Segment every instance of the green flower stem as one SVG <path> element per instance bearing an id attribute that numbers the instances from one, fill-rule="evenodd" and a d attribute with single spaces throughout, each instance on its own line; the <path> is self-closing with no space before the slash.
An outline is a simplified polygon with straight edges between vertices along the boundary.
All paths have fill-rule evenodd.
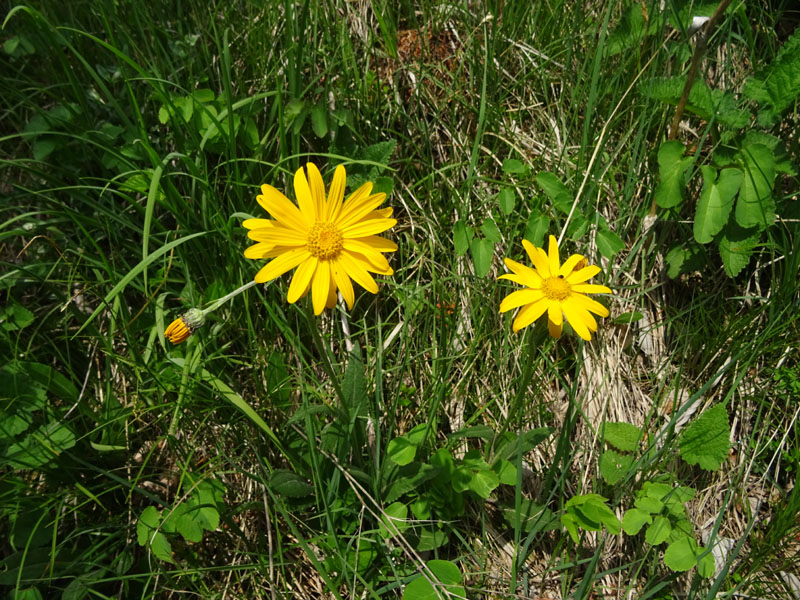
<path id="1" fill-rule="evenodd" d="M 214 302 L 209 306 L 201 310 L 203 317 L 217 309 L 223 304 L 240 293 L 256 285 L 256 281 L 252 280 Z"/>
<path id="2" fill-rule="evenodd" d="M 313 338 L 317 350 L 321 357 L 322 366 L 329 378 L 341 402 L 344 402 L 344 396 L 339 381 L 335 375 L 333 364 L 328 348 L 324 342 L 318 326 L 317 320 L 313 312 L 312 304 L 310 298 L 305 304 L 304 314 Z"/>

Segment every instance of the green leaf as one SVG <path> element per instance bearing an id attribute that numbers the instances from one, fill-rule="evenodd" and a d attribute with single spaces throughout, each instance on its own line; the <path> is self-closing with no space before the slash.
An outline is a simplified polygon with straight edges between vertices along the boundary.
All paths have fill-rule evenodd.
<path id="1" fill-rule="evenodd" d="M 498 227 L 494 221 L 490 218 L 486 218 L 483 222 L 481 226 L 481 230 L 485 237 L 492 242 L 499 243 L 502 239 L 502 235 Z"/>
<path id="2" fill-rule="evenodd" d="M 670 208 L 679 205 L 683 199 L 683 193 L 687 183 L 685 174 L 695 161 L 694 156 L 682 157 L 685 149 L 681 142 L 673 140 L 665 142 L 661 145 L 658 152 L 659 182 L 655 192 L 655 198 L 658 205 L 663 208 Z"/>
<path id="3" fill-rule="evenodd" d="M 422 552 L 433 550 L 444 546 L 449 540 L 448 534 L 444 531 L 436 529 L 437 530 L 432 530 L 429 528 L 424 528 L 419 533 L 419 540 L 416 546 L 416 550 Z"/>
<path id="4" fill-rule="evenodd" d="M 329 130 L 327 116 L 327 109 L 322 104 L 317 104 L 311 111 L 311 117 L 312 129 L 318 138 L 323 138 L 327 135 Z"/>
<path id="5" fill-rule="evenodd" d="M 719 404 L 705 411 L 684 430 L 679 439 L 679 453 L 686 462 L 692 465 L 699 465 L 702 469 L 712 471 L 718 470 L 723 462 L 727 458 L 730 446 L 730 429 L 727 413 L 723 404 Z"/>
<path id="6" fill-rule="evenodd" d="M 448 600 L 467 599 L 466 590 L 460 585 L 462 576 L 457 566 L 450 561 L 442 560 L 432 560 L 427 563 L 428 569 L 433 576 L 435 587 L 429 582 L 430 574 L 428 577 L 421 575 L 411 581 L 404 590 L 402 596 L 402 600 Z"/>
<path id="7" fill-rule="evenodd" d="M 695 239 L 698 243 L 707 244 L 721 231 L 727 222 L 732 208 L 735 196 L 742 182 L 742 172 L 738 169 L 724 169 L 720 172 L 718 181 L 716 171 L 713 167 L 702 165 L 701 169 L 704 182 L 703 187 L 696 211 L 693 229 Z"/>
<path id="8" fill-rule="evenodd" d="M 503 516 L 506 521 L 512 528 L 516 527 L 518 521 L 522 531 L 528 534 L 534 533 L 545 530 L 551 530 L 557 527 L 557 520 L 552 511 L 545 506 L 539 505 L 522 497 L 518 511 L 513 507 L 505 507 L 503 510 Z"/>
<path id="9" fill-rule="evenodd" d="M 472 239 L 470 247 L 476 277 L 483 277 L 487 275 L 491 268 L 491 264 L 494 251 L 494 243 L 487 239 Z"/>
<path id="10" fill-rule="evenodd" d="M 621 422 L 606 422 L 604 428 L 604 441 L 621 451 L 626 452 L 632 452 L 637 450 L 639 442 L 642 437 L 642 433 L 640 429 L 632 424 Z"/>
<path id="11" fill-rule="evenodd" d="M 687 273 L 702 268 L 707 262 L 707 256 L 704 251 L 702 246 L 697 245 L 691 242 L 686 246 L 677 246 L 669 250 L 665 258 L 668 265 L 668 276 L 673 279 L 678 277 L 681 273 Z"/>
<path id="12" fill-rule="evenodd" d="M 76 441 L 76 437 L 72 430 L 64 424 L 58 421 L 53 421 L 40 427 L 18 442 L 12 444 L 6 448 L 3 458 L 12 468 L 25 469 L 34 469 L 47 464 L 66 450 L 73 447 Z"/>
<path id="13" fill-rule="evenodd" d="M 696 542 L 690 538 L 684 536 L 669 545 L 664 553 L 664 562 L 668 568 L 674 571 L 679 572 L 687 571 L 696 565 L 697 561 L 696 548 Z"/>
<path id="14" fill-rule="evenodd" d="M 470 489 L 483 499 L 487 499 L 500 483 L 500 478 L 483 458 L 477 450 L 470 450 L 463 458 L 461 464 L 457 465 L 452 477 L 452 488 L 459 493 Z"/>
<path id="15" fill-rule="evenodd" d="M 744 95 L 762 105 L 762 110 L 759 114 L 759 123 L 765 126 L 770 126 L 777 121 L 781 113 L 791 106 L 800 96 L 800 30 L 796 29 L 792 35 L 784 42 L 775 58 L 758 76 L 752 77 L 746 81 L 744 88 Z"/>
<path id="16" fill-rule="evenodd" d="M 342 384 L 343 406 L 346 416 L 349 420 L 349 424 L 348 431 L 351 431 L 358 419 L 366 415 L 367 393 L 364 366 L 362 362 L 360 346 L 357 342 L 350 353 L 349 359 Z"/>
<path id="17" fill-rule="evenodd" d="M 646 34 L 647 30 L 647 23 L 645 19 L 643 6 L 633 2 L 623 13 L 619 23 L 608 36 L 606 43 L 606 52 L 608 56 L 613 56 L 622 52 L 627 49 L 637 47 Z"/>
<path id="18" fill-rule="evenodd" d="M 623 249 L 625 245 L 622 239 L 617 234 L 610 230 L 606 229 L 599 229 L 596 238 L 597 247 L 602 256 L 610 260 L 619 252 Z"/>
<path id="19" fill-rule="evenodd" d="M 531 212 L 527 221 L 525 235 L 524 237 L 536 247 L 543 247 L 544 240 L 545 236 L 550 229 L 551 221 L 549 217 L 534 209 Z"/>
<path id="20" fill-rule="evenodd" d="M 393 439 L 389 443 L 387 447 L 387 453 L 390 459 L 399 465 L 403 466 L 409 464 L 413 461 L 416 454 L 417 447 L 423 443 L 428 426 L 427 424 L 423 423 L 416 426 L 404 435 Z"/>
<path id="21" fill-rule="evenodd" d="M 467 251 L 474 236 L 474 231 L 467 225 L 462 220 L 458 220 L 455 224 L 453 234 L 455 252 L 459 256 L 463 256 Z"/>
<path id="22" fill-rule="evenodd" d="M 723 262 L 725 272 L 730 277 L 735 277 L 749 264 L 754 248 L 758 245 L 761 235 L 757 228 L 747 230 L 740 227 L 733 219 L 723 231 L 718 249 Z"/>
<path id="23" fill-rule="evenodd" d="M 409 524 L 407 520 L 408 513 L 408 509 L 406 505 L 400 502 L 395 502 L 384 508 L 384 513 L 380 518 L 378 525 L 379 527 L 379 535 L 384 539 L 388 539 L 394 536 L 397 531 L 401 533 L 406 530 Z"/>
<path id="24" fill-rule="evenodd" d="M 629 535 L 637 535 L 643 526 L 652 522 L 651 514 L 638 508 L 630 508 L 625 514 L 622 520 L 622 529 Z"/>
<path id="25" fill-rule="evenodd" d="M 715 561 L 713 554 L 709 553 L 698 560 L 697 567 L 698 574 L 702 577 L 706 578 L 710 578 L 714 576 L 716 569 Z M 706 549 L 702 547 L 698 547 L 697 553 L 699 554 L 706 551 Z"/>
<path id="26" fill-rule="evenodd" d="M 512 463 L 506 460 L 501 460 L 495 462 L 492 466 L 492 468 L 497 475 L 501 483 L 508 485 L 515 485 L 517 477 L 517 469 Z"/>
<path id="27" fill-rule="evenodd" d="M 645 538 L 648 543 L 654 546 L 658 545 L 667 540 L 672 530 L 669 519 L 659 515 L 654 518 L 651 524 L 647 527 Z"/>
<path id="28" fill-rule="evenodd" d="M 600 464 L 600 471 L 603 478 L 608 484 L 613 485 L 620 481 L 629 471 L 634 462 L 634 457 L 629 455 L 622 455 L 612 450 L 608 450 L 601 455 Z"/>
<path id="29" fill-rule="evenodd" d="M 560 180 L 555 174 L 548 172 L 541 172 L 535 178 L 536 182 L 541 186 L 545 193 L 551 201 L 554 207 L 565 214 L 569 214 L 572 207 L 573 201 L 572 195 L 569 190 Z"/>
<path id="30" fill-rule="evenodd" d="M 502 169 L 504 173 L 509 174 L 523 174 L 527 172 L 527 167 L 520 161 L 516 159 L 505 159 L 502 164 Z"/>
<path id="31" fill-rule="evenodd" d="M 501 211 L 504 215 L 508 215 L 512 213 L 515 207 L 516 197 L 514 190 L 510 188 L 502 188 L 498 194 L 497 198 Z"/>
<path id="32" fill-rule="evenodd" d="M 737 154 L 737 159 L 744 171 L 744 175 L 735 211 L 735 217 L 738 224 L 743 228 L 758 227 L 763 229 L 775 222 L 775 202 L 772 194 L 775 177 L 775 159 L 773 151 L 759 143 L 746 146 Z"/>
<path id="33" fill-rule="evenodd" d="M 643 313 L 636 311 L 629 311 L 618 316 L 614 318 L 611 322 L 615 324 L 626 324 L 633 323 L 637 322 L 643 318 Z"/>
<path id="34" fill-rule="evenodd" d="M 314 487 L 303 478 L 292 471 L 284 470 L 274 470 L 269 479 L 269 488 L 277 495 L 289 498 L 300 498 L 309 496 L 313 493 Z"/>
<path id="35" fill-rule="evenodd" d="M 141 514 L 137 522 L 137 541 L 140 546 L 145 546 L 148 542 L 153 532 L 158 529 L 161 521 L 160 512 L 153 506 L 148 506 Z"/>

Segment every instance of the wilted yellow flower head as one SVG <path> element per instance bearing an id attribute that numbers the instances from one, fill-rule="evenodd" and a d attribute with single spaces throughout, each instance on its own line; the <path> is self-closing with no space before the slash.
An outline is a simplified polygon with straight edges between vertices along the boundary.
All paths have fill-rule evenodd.
<path id="1" fill-rule="evenodd" d="M 557 239 L 551 235 L 549 239 L 549 254 L 524 239 L 522 243 L 533 265 L 533 269 L 508 258 L 504 259 L 505 264 L 512 273 L 501 275 L 499 279 L 508 279 L 525 287 L 506 296 L 500 304 L 500 313 L 522 306 L 513 322 L 512 329 L 516 332 L 532 323 L 547 311 L 549 332 L 552 337 L 559 338 L 562 330 L 564 316 L 579 336 L 589 342 L 592 332 L 597 331 L 597 323 L 590 312 L 606 318 L 609 314 L 608 308 L 585 295 L 591 293 L 614 293 L 606 286 L 584 283 L 602 271 L 597 265 L 586 266 L 586 258 L 575 253 L 560 265 Z"/>
<path id="2" fill-rule="evenodd" d="M 202 310 L 192 308 L 171 323 L 166 329 L 164 334 L 167 339 L 174 344 L 181 343 L 191 336 L 193 332 L 203 325 L 205 321 L 205 316 Z"/>
<path id="3" fill-rule="evenodd" d="M 314 313 L 319 315 L 325 307 L 332 308 L 336 303 L 338 289 L 350 309 L 354 302 L 353 280 L 369 292 L 377 293 L 378 287 L 371 274 L 392 275 L 393 271 L 383 253 L 397 250 L 396 243 L 376 235 L 394 226 L 397 221 L 391 217 L 393 208 L 377 209 L 387 196 L 383 193 L 371 194 L 373 183 L 365 183 L 343 201 L 347 173 L 342 165 L 336 168 L 327 198 L 321 174 L 313 163 L 307 163 L 305 172 L 302 167 L 295 172 L 294 187 L 297 205 L 272 186 L 263 184 L 257 201 L 274 219 L 248 219 L 242 224 L 249 230 L 248 237 L 258 242 L 246 249 L 244 256 L 251 259 L 272 259 L 254 276 L 257 283 L 267 282 L 296 267 L 287 295 L 288 303 L 294 303 L 311 291 Z"/>

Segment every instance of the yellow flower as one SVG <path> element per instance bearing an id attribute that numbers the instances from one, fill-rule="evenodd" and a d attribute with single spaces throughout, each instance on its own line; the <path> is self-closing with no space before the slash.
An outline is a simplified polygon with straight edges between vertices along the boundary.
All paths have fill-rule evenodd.
<path id="1" fill-rule="evenodd" d="M 167 339 L 174 344 L 181 343 L 191 336 L 193 332 L 204 324 L 205 320 L 205 316 L 204 312 L 198 309 L 191 309 L 172 322 L 166 329 L 164 334 Z"/>
<path id="2" fill-rule="evenodd" d="M 319 171 L 313 163 L 307 163 L 308 179 L 302 167 L 295 172 L 294 183 L 297 206 L 271 185 L 262 185 L 257 201 L 274 219 L 248 219 L 242 224 L 249 230 L 248 237 L 258 242 L 246 249 L 244 255 L 251 259 L 272 259 L 255 276 L 256 283 L 265 283 L 297 267 L 290 284 L 287 297 L 289 303 L 293 303 L 311 291 L 314 313 L 319 315 L 325 307 L 332 308 L 336 303 L 338 289 L 350 309 L 354 304 L 354 291 L 351 279 L 370 292 L 377 293 L 378 287 L 371 274 L 392 275 L 393 271 L 383 253 L 398 250 L 395 243 L 376 235 L 394 226 L 397 221 L 391 218 L 392 208 L 377 209 L 387 196 L 383 193 L 371 194 L 373 183 L 365 183 L 343 201 L 346 178 L 344 166 L 337 166 L 326 200 L 324 184 Z"/>
<path id="3" fill-rule="evenodd" d="M 586 259 L 577 253 L 572 255 L 561 265 L 559 258 L 558 243 L 552 234 L 549 238 L 549 254 L 524 239 L 522 243 L 533 265 L 533 269 L 507 258 L 503 260 L 512 273 L 501 275 L 499 279 L 507 279 L 524 286 L 525 289 L 513 292 L 504 298 L 500 306 L 500 313 L 522 306 L 513 323 L 513 330 L 516 332 L 532 323 L 547 311 L 550 336 L 560 337 L 562 330 L 564 316 L 579 336 L 589 342 L 592 332 L 597 331 L 597 323 L 590 312 L 606 318 L 610 313 L 603 305 L 585 295 L 591 293 L 614 293 L 606 286 L 584 283 L 602 271 L 598 266 L 586 266 Z"/>

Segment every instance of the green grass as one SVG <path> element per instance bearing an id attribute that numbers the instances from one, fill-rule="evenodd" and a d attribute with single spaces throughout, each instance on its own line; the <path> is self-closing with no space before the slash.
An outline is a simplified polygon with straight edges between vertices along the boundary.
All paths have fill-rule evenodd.
<path id="1" fill-rule="evenodd" d="M 0 152 L 0 359 L 0 548 L 0 596 L 11 598 L 151 598 L 402 597 L 436 579 L 469 598 L 734 596 L 791 598 L 779 572 L 794 572 L 798 546 L 798 315 L 797 136 L 792 107 L 775 124 L 747 126 L 777 136 L 790 168 L 778 173 L 773 194 L 778 220 L 761 234 L 750 261 L 735 278 L 726 275 L 715 245 L 701 247 L 702 259 L 670 279 L 670 250 L 683 243 L 692 252 L 692 222 L 702 177 L 695 167 L 682 205 L 659 210 L 652 230 L 645 225 L 659 178 L 657 155 L 675 108 L 646 92 L 651 78 L 684 75 L 693 49 L 673 24 L 715 8 L 670 3 L 662 20 L 655 4 L 579 3 L 203 3 L 192 0 L 176 4 L 69 2 L 27 3 L 9 11 L 2 33 Z M 312 159 L 328 183 L 337 163 L 348 168 L 348 192 L 367 177 L 386 187 L 399 224 L 388 234 L 399 246 L 377 296 L 357 291 L 355 308 L 312 317 L 309 298 L 287 305 L 288 276 L 247 290 L 214 312 L 188 342 L 174 347 L 162 337 L 166 326 L 188 308 L 201 308 L 250 281 L 264 262 L 245 259 L 244 218 L 265 216 L 255 199 L 262 182 L 291 194 L 293 172 Z M 500 280 L 504 256 L 525 262 L 521 243 L 536 219 L 562 241 L 563 253 L 579 252 L 604 270 L 595 280 L 616 290 L 597 334 L 586 344 L 570 330 L 554 341 L 541 322 L 515 335 L 498 304 L 515 286 Z M 662 544 L 584 523 L 575 542 L 561 521 L 574 497 L 599 493 L 620 519 L 649 480 L 697 491 L 684 505 L 691 538 L 705 548 L 722 539 L 731 546 L 713 577 L 668 569 Z M 761 8 L 734 2 L 714 32 L 699 78 L 736 96 L 737 106 L 757 110 L 742 93 L 745 80 L 771 63 L 797 23 L 789 2 Z M 682 438 L 706 409 L 723 404 L 733 448 L 718 468 L 705 470 L 686 461 Z M 731 132 L 688 111 L 677 139 L 698 151 L 698 165 L 723 158 Z M 600 473 L 604 454 L 615 447 L 631 465 L 614 484 Z M 627 452 L 608 434 L 610 422 L 632 423 L 644 433 Z M 554 173 L 567 189 L 566 209 L 539 184 L 541 172 Z M 492 251 L 486 261 L 458 239 L 468 229 Z M 614 253 L 598 249 L 606 229 L 621 241 Z M 513 208 L 504 211 L 497 198 L 502 188 L 513 192 Z"/>

